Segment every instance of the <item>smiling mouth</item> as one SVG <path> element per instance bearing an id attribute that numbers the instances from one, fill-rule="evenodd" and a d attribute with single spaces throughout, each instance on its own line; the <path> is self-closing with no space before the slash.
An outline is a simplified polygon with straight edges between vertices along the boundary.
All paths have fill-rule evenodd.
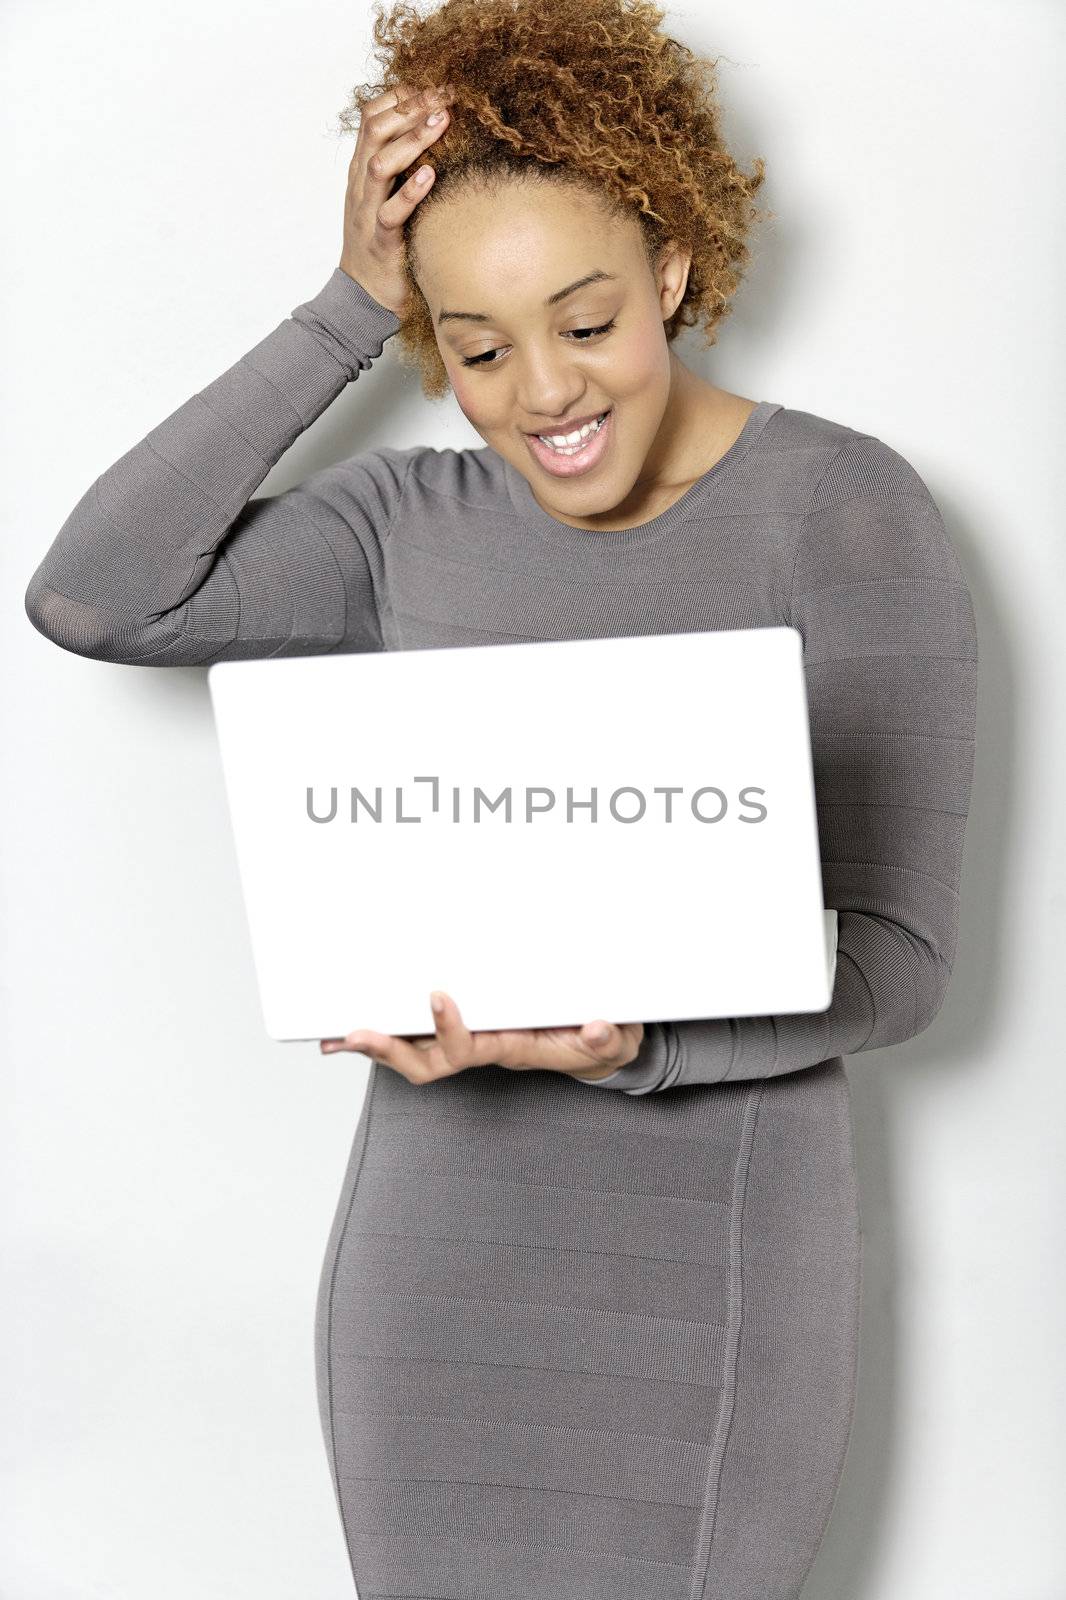
<path id="1" fill-rule="evenodd" d="M 533 459 L 542 470 L 557 479 L 581 476 L 595 470 L 610 449 L 615 428 L 613 408 L 609 408 L 579 430 L 571 429 L 567 435 L 555 435 L 563 441 L 555 444 L 552 436 L 525 433 L 527 447 Z M 575 432 L 579 435 L 575 441 L 572 436 Z"/>
<path id="2" fill-rule="evenodd" d="M 535 439 L 559 455 L 565 456 L 577 454 L 600 429 L 609 413 L 609 408 L 578 428 L 562 429 L 552 433 L 533 432 L 528 435 L 531 439 Z"/>

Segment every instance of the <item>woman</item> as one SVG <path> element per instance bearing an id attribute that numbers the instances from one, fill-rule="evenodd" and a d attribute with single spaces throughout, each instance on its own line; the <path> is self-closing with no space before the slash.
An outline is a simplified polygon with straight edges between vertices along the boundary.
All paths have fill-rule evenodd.
<path id="1" fill-rule="evenodd" d="M 424 18 L 402 5 L 374 26 L 384 77 L 347 109 L 358 135 L 349 173 L 341 261 L 320 292 L 101 475 L 70 515 L 28 586 L 33 624 L 62 647 L 99 660 L 161 666 L 250 657 L 791 624 L 804 636 L 826 904 L 839 912 L 834 998 L 826 1013 L 630 1025 L 470 1035 L 448 995 L 434 1037 L 405 1041 L 357 1030 L 327 1047 L 365 1051 L 373 1063 L 322 1273 L 315 1333 L 322 1423 L 358 1593 L 456 1600 L 775 1600 L 798 1596 L 832 1509 L 850 1432 L 858 1347 L 862 1246 L 843 1056 L 912 1038 L 937 1015 L 955 957 L 962 848 L 972 774 L 977 648 L 971 599 L 933 498 L 913 467 L 880 439 L 808 412 L 727 392 L 692 373 L 671 348 L 680 327 L 700 323 L 711 343 L 743 268 L 762 166 L 744 176 L 722 144 L 710 66 L 661 33 L 662 13 L 644 0 L 452 0 Z M 272 464 L 395 334 L 433 399 L 451 388 L 484 447 L 364 449 L 274 498 L 251 498 Z"/>

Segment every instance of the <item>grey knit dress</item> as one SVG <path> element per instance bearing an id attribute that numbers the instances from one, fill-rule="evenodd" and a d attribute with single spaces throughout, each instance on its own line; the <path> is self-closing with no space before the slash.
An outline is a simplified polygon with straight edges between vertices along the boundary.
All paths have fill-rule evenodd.
<path id="1" fill-rule="evenodd" d="M 78 502 L 29 581 L 25 605 L 35 628 L 63 648 L 97 660 L 159 667 L 243 658 L 794 624 L 803 637 L 826 905 L 839 911 L 833 1003 L 825 1013 L 679 1022 L 648 1019 L 639 1058 L 598 1083 L 490 1065 L 420 1087 L 373 1063 L 323 1264 L 315 1327 L 321 1420 L 354 1580 L 362 1600 L 789 1600 L 799 1595 L 830 1516 L 845 1457 L 856 1389 L 862 1240 L 844 1057 L 914 1037 L 938 1012 L 956 953 L 961 862 L 973 764 L 978 643 L 970 595 L 935 503 L 914 468 L 879 439 L 804 411 L 761 401 L 728 453 L 660 516 L 629 530 L 591 532 L 554 520 L 539 507 L 527 480 L 491 449 L 380 448 L 358 452 L 274 498 L 252 494 L 291 443 L 379 354 L 399 322 L 339 268 L 320 292 L 105 471 Z"/>

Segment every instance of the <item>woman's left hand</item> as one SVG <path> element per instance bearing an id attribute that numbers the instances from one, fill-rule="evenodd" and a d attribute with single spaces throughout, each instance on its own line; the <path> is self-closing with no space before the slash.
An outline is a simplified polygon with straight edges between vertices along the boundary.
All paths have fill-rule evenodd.
<path id="1" fill-rule="evenodd" d="M 642 1023 L 613 1024 L 601 1020 L 580 1027 L 469 1032 L 463 1022 L 456 1002 L 448 995 L 435 993 L 432 998 L 436 1030 L 434 1035 L 403 1037 L 356 1029 L 342 1039 L 322 1039 L 319 1050 L 324 1054 L 343 1050 L 358 1051 L 391 1067 L 413 1083 L 426 1083 L 475 1066 L 498 1065 L 517 1070 L 551 1070 L 591 1080 L 605 1076 L 636 1058 L 645 1031 Z M 602 1040 L 595 1036 L 596 1028 L 605 1030 Z"/>

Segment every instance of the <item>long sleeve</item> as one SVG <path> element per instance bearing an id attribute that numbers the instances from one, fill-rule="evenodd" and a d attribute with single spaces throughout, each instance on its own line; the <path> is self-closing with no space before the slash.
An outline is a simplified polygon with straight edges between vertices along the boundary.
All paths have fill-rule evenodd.
<path id="1" fill-rule="evenodd" d="M 253 500 L 252 493 L 291 444 L 380 353 L 401 320 L 338 267 L 320 291 L 204 389 L 196 393 L 97 478 L 74 508 L 31 578 L 25 596 L 26 613 L 37 630 L 67 651 L 103 661 L 154 666 L 209 663 L 216 660 L 382 648 L 374 583 L 380 582 L 379 547 L 396 512 L 412 453 L 382 447 L 313 474 L 285 494 Z"/>
<path id="2" fill-rule="evenodd" d="M 944 999 L 956 951 L 962 857 L 974 762 L 978 647 L 972 599 L 935 502 L 917 472 L 894 450 L 870 436 L 856 434 L 841 444 L 814 488 L 797 540 L 789 619 L 803 637 L 825 906 L 837 909 L 837 965 L 831 1003 L 826 1012 L 650 1023 L 635 1061 L 589 1084 L 637 1095 L 678 1086 L 774 1076 L 910 1039 L 930 1025 Z"/>

